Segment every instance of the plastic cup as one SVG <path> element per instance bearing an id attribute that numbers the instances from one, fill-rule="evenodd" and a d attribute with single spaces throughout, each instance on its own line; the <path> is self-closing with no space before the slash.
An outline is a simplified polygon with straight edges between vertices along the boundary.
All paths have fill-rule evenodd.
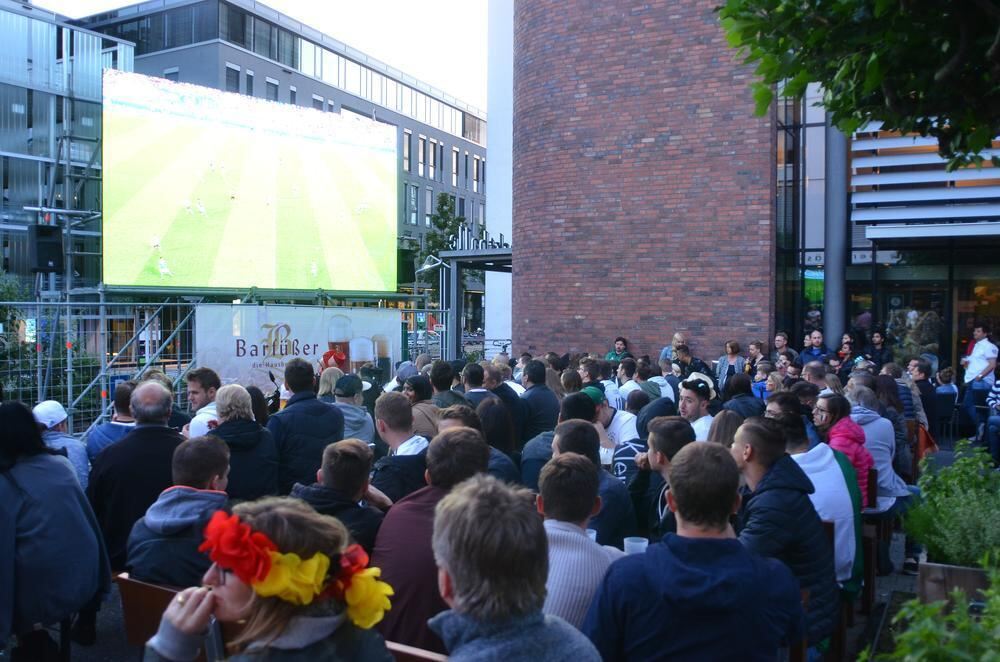
<path id="1" fill-rule="evenodd" d="M 589 538 L 593 541 L 596 542 L 597 538 L 597 531 L 594 529 L 586 529 L 586 533 Z"/>
<path id="2" fill-rule="evenodd" d="M 648 539 L 643 537 L 626 537 L 624 540 L 624 552 L 627 554 L 640 554 L 645 552 L 648 546 Z"/>

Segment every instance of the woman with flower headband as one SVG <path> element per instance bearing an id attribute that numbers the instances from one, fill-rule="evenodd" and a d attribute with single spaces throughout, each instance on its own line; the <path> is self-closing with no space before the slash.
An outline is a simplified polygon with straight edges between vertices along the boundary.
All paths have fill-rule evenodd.
<path id="1" fill-rule="evenodd" d="M 194 660 L 213 615 L 218 621 L 241 623 L 244 630 L 228 645 L 231 660 L 393 660 L 380 634 L 371 629 L 390 607 L 391 587 L 378 579 L 380 570 L 366 567 L 369 559 L 359 545 L 349 545 L 348 531 L 337 519 L 320 515 L 296 498 L 267 498 L 234 506 L 232 515 L 217 511 L 206 527 L 201 548 L 214 562 L 203 578 L 203 587 L 183 589 L 168 605 L 156 635 L 147 643 L 145 660 Z"/>

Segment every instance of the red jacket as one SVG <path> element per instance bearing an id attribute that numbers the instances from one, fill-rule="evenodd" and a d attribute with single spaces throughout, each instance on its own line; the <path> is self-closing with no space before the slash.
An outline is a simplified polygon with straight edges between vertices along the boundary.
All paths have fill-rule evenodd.
<path id="1" fill-rule="evenodd" d="M 868 500 L 868 473 L 874 464 L 872 456 L 865 446 L 865 437 L 863 429 L 849 417 L 845 417 L 832 426 L 828 432 L 828 443 L 830 447 L 843 453 L 848 457 L 857 474 L 858 485 L 862 496 L 862 506 L 867 508 Z"/>

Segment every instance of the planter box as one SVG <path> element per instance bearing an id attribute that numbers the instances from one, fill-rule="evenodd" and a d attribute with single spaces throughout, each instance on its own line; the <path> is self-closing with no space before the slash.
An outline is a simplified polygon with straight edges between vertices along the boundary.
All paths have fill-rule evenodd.
<path id="1" fill-rule="evenodd" d="M 982 591 L 989 587 L 988 577 L 985 571 L 980 568 L 931 563 L 920 563 L 917 580 L 917 593 L 920 600 L 924 603 L 949 599 L 949 593 L 956 589 L 963 591 L 970 601 L 983 601 Z"/>

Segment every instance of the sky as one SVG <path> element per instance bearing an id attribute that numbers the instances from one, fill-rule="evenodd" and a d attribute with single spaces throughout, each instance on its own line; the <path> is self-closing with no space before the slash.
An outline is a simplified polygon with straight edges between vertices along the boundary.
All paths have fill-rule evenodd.
<path id="1" fill-rule="evenodd" d="M 487 106 L 487 0 L 267 0 L 262 3 L 484 111 Z M 133 4 L 125 0 L 35 0 L 35 5 L 75 18 Z"/>

